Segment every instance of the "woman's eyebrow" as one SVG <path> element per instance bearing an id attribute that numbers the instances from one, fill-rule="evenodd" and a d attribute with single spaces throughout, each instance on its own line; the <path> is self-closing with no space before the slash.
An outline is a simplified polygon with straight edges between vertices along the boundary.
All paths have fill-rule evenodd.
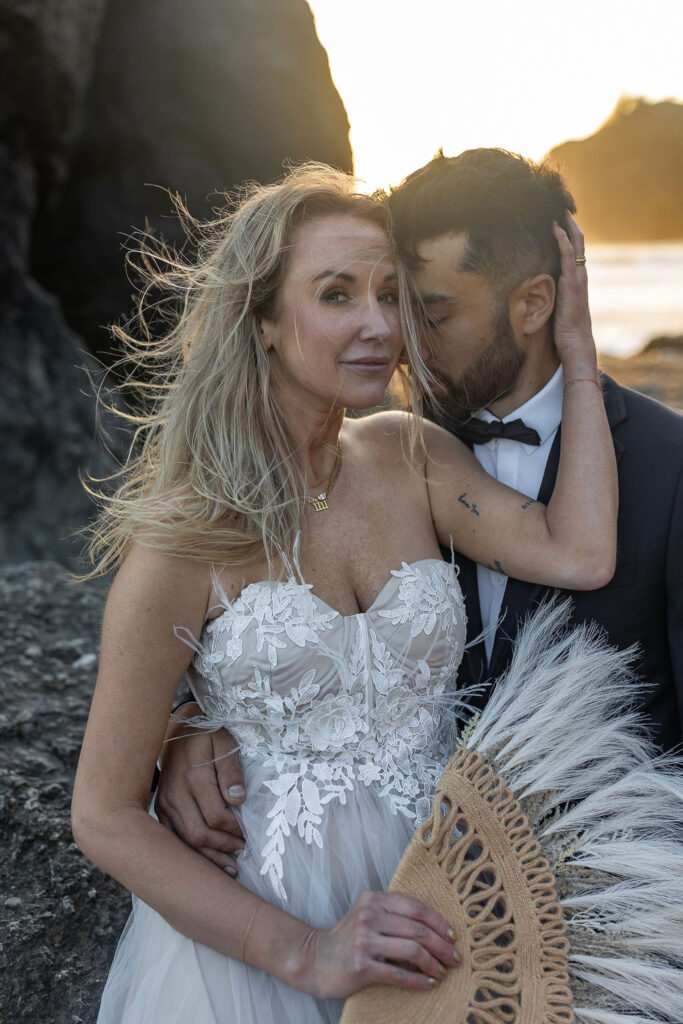
<path id="1" fill-rule="evenodd" d="M 355 276 L 347 272 L 327 269 L 316 275 L 311 279 L 312 283 L 328 278 L 335 278 L 353 284 L 356 280 Z M 382 283 L 387 283 L 398 279 L 398 275 L 396 271 L 391 271 L 385 275 Z"/>
<path id="2" fill-rule="evenodd" d="M 311 281 L 316 282 L 329 277 L 338 279 L 346 282 L 353 283 L 356 279 L 353 275 L 346 272 L 327 269 L 321 272 L 312 278 Z"/>
<path id="3" fill-rule="evenodd" d="M 451 296 L 439 293 L 425 293 L 420 296 L 423 303 L 426 304 L 433 304 L 450 302 L 454 301 Z"/>

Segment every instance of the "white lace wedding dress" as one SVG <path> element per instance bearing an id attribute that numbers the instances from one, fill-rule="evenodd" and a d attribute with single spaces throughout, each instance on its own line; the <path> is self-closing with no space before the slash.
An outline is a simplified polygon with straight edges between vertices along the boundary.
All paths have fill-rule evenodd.
<path id="1" fill-rule="evenodd" d="M 393 572 L 367 612 L 342 617 L 297 579 L 252 583 L 204 628 L 191 669 L 191 685 L 209 726 L 226 726 L 239 743 L 248 798 L 239 813 L 247 844 L 239 859 L 240 883 L 315 927 L 329 927 L 338 921 L 365 889 L 385 889 L 418 822 L 429 814 L 432 790 L 451 751 L 441 747 L 439 736 L 442 709 L 455 699 L 445 691 L 454 680 L 466 639 L 464 606 L 453 566 L 433 557 L 405 565 Z M 98 1024 L 314 1024 L 339 1020 L 344 1001 L 320 1001 L 295 990 L 262 971 L 229 958 L 180 934 L 144 903 L 134 898 L 132 915 L 121 938 L 103 996 Z"/>

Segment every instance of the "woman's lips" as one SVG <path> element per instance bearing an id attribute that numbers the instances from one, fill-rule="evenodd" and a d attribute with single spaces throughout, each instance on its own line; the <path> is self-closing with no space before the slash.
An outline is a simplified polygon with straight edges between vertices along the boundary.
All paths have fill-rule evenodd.
<path id="1" fill-rule="evenodd" d="M 368 372 L 379 372 L 386 369 L 389 364 L 389 359 L 385 357 L 365 357 L 355 360 L 347 360 L 343 361 L 342 365 Z"/>

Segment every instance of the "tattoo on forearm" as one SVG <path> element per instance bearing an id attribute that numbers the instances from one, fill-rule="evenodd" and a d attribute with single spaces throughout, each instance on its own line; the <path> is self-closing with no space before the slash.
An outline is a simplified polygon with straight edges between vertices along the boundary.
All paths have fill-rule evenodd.
<path id="1" fill-rule="evenodd" d="M 471 511 L 474 515 L 479 516 L 480 514 L 477 504 L 474 502 L 470 502 L 466 500 L 467 496 L 467 492 L 463 492 L 458 498 L 458 502 Z"/>
<path id="2" fill-rule="evenodd" d="M 487 567 L 493 572 L 503 575 L 507 575 L 502 567 L 501 563 L 497 560 L 494 560 L 493 564 L 489 563 Z"/>
<path id="3" fill-rule="evenodd" d="M 521 506 L 522 510 L 526 510 L 536 503 L 536 500 L 530 498 Z"/>

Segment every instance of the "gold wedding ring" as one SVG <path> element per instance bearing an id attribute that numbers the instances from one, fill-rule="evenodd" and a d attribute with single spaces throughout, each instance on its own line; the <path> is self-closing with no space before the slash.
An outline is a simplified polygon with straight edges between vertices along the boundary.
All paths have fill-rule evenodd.
<path id="1" fill-rule="evenodd" d="M 585 255 L 580 257 L 576 257 L 575 260 L 576 265 L 585 265 L 587 261 L 587 257 Z"/>

